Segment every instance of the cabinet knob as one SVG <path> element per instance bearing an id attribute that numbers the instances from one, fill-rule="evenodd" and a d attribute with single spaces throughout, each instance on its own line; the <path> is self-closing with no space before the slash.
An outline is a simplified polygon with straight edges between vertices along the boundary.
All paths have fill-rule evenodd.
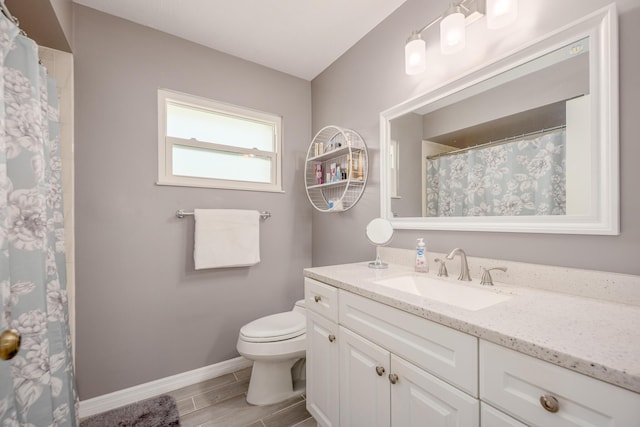
<path id="1" fill-rule="evenodd" d="M 396 384 L 399 378 L 398 377 L 396 374 L 389 374 L 388 379 L 389 377 L 389 381 L 393 384 Z"/>
<path id="2" fill-rule="evenodd" d="M 542 395 L 539 400 L 543 408 L 548 411 L 553 413 L 558 412 L 559 408 L 559 404 L 558 400 L 554 397 L 550 395 Z"/>
<path id="3" fill-rule="evenodd" d="M 330 342 L 334 342 L 336 338 L 335 335 L 331 334 L 328 337 L 328 338 Z"/>
<path id="4" fill-rule="evenodd" d="M 317 295 L 314 298 L 315 302 L 317 303 L 321 301 L 321 296 Z"/>
<path id="5" fill-rule="evenodd" d="M 385 368 L 382 366 L 377 366 L 376 368 L 376 372 L 378 375 L 379 376 L 383 376 L 385 372 Z"/>

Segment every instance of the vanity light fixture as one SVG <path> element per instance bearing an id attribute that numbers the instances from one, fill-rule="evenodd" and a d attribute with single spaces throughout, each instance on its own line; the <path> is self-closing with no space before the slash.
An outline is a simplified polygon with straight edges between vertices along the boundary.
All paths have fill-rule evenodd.
<path id="1" fill-rule="evenodd" d="M 460 5 L 452 4 L 446 12 L 440 23 L 440 46 L 443 54 L 454 54 L 464 49 L 466 40 L 465 21 L 465 16 Z"/>
<path id="2" fill-rule="evenodd" d="M 418 32 L 413 32 L 407 41 L 405 48 L 405 65 L 406 73 L 410 75 L 418 74 L 424 72 L 426 68 L 426 58 L 425 54 L 426 50 L 426 44 Z"/>
<path id="3" fill-rule="evenodd" d="M 409 75 L 420 74 L 426 70 L 426 44 L 420 35 L 435 24 L 440 23 L 440 46 L 443 54 L 454 54 L 464 49 L 466 42 L 466 26 L 479 19 L 487 12 L 487 25 L 489 29 L 501 28 L 514 22 L 517 17 L 517 0 L 461 0 L 456 3 L 452 3 L 446 11 L 419 30 L 412 32 L 405 45 L 405 72 Z"/>
<path id="4" fill-rule="evenodd" d="M 517 19 L 518 7 L 517 0 L 486 0 L 487 26 L 490 29 L 498 29 L 509 25 Z"/>

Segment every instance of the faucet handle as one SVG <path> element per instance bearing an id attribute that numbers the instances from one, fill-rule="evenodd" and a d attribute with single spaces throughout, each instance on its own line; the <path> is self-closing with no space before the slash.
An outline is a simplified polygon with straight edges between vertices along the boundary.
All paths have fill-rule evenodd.
<path id="1" fill-rule="evenodd" d="M 481 285 L 494 286 L 493 281 L 491 276 L 490 271 L 495 270 L 499 270 L 504 272 L 508 271 L 506 267 L 499 267 L 487 268 L 481 267 L 482 271 L 482 274 L 480 283 Z"/>
<path id="2" fill-rule="evenodd" d="M 448 277 L 448 272 L 446 266 L 445 261 L 442 260 L 438 258 L 435 258 L 435 262 L 439 263 L 440 264 L 437 276 L 440 277 Z"/>

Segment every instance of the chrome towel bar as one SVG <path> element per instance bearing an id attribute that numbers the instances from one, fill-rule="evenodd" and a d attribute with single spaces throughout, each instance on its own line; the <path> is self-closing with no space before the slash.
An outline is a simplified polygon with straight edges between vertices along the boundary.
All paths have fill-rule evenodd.
<path id="1" fill-rule="evenodd" d="M 185 217 L 186 216 L 193 216 L 195 212 L 188 212 L 184 210 L 180 209 L 176 211 L 176 217 L 181 219 Z M 267 219 L 271 217 L 272 215 L 270 212 L 266 211 L 261 211 L 260 214 L 261 218 L 266 220 Z"/>

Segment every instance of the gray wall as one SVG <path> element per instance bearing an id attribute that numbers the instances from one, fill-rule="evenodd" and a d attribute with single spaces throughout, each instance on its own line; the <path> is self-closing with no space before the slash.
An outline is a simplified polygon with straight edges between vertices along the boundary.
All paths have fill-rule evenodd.
<path id="1" fill-rule="evenodd" d="M 422 150 L 423 118 L 419 114 L 409 113 L 392 121 L 390 133 L 391 139 L 398 142 L 398 158 L 399 170 L 398 177 L 399 187 L 398 198 L 391 199 L 391 208 L 394 215 L 401 217 L 413 217 L 422 215 L 422 201 L 420 195 L 422 191 Z"/>
<path id="2" fill-rule="evenodd" d="M 559 2 L 552 0 L 521 1 L 519 24 L 488 35 L 483 26 L 471 25 L 465 53 L 445 58 L 437 55 L 438 31 L 427 31 L 429 67 L 423 76 L 405 76 L 403 47 L 407 36 L 447 8 L 448 0 L 431 1 L 409 0 L 312 82 L 313 130 L 331 123 L 355 129 L 363 135 L 370 149 L 371 159 L 369 184 L 361 201 L 350 211 L 338 214 L 313 213 L 313 264 L 317 266 L 370 259 L 374 258 L 374 250 L 368 245 L 363 232 L 368 221 L 379 216 L 379 113 L 409 98 L 420 94 L 461 74 L 495 55 L 501 55 L 534 38 L 545 34 L 607 4 L 608 0 L 570 0 Z M 636 274 L 640 274 L 638 256 L 640 245 L 640 200 L 636 186 L 640 176 L 637 164 L 640 153 L 640 123 L 637 119 L 640 103 L 640 50 L 636 47 L 640 36 L 640 3 L 636 0 L 618 0 L 620 40 L 620 90 L 621 234 L 617 236 L 599 236 L 397 230 L 391 247 L 414 248 L 416 237 L 424 237 L 429 249 L 441 252 L 460 246 L 471 255 L 536 263 Z"/>
<path id="3" fill-rule="evenodd" d="M 261 316 L 290 309 L 295 301 L 303 296 L 302 268 L 311 265 L 311 209 L 304 192 L 302 170 L 311 131 L 310 83 L 79 5 L 74 5 L 76 221 L 77 269 L 77 382 L 81 400 L 237 357 L 235 346 L 240 326 Z M 157 88 L 166 88 L 283 115 L 285 194 L 162 186 L 157 186 Z M 175 210 L 199 208 L 268 209 L 274 216 L 262 223 L 260 233 L 261 263 L 255 267 L 195 271 L 192 262 L 194 218 L 175 219 Z"/>

